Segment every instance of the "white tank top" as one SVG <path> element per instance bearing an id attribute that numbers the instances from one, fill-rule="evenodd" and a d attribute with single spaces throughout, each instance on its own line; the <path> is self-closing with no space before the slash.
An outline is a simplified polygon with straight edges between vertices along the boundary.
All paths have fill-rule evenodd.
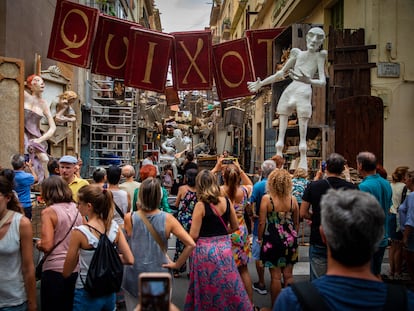
<path id="1" fill-rule="evenodd" d="M 17 306 L 23 303 L 27 300 L 23 277 L 21 263 L 22 265 L 20 246 L 20 221 L 23 215 L 15 212 L 12 217 L 12 221 L 8 230 L 4 237 L 0 241 L 0 308 L 6 307 Z"/>

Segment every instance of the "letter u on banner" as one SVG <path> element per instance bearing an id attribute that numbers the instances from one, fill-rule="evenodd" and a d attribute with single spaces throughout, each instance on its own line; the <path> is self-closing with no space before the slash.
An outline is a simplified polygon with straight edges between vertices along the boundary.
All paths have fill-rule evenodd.
<path id="1" fill-rule="evenodd" d="M 155 92 L 164 93 L 170 57 L 174 37 L 170 35 L 161 32 L 151 31 L 141 28 L 131 27 L 130 31 L 127 64 L 125 76 L 125 85 Z"/>
<path id="2" fill-rule="evenodd" d="M 88 68 L 90 64 L 90 58 L 93 41 L 97 25 L 100 10 L 78 4 L 73 2 L 61 0 L 57 1 L 48 52 L 48 58 L 85 68 Z"/>
<path id="3" fill-rule="evenodd" d="M 247 82 L 255 80 L 251 57 L 250 55 L 248 43 L 246 38 L 242 38 L 215 45 L 213 46 L 214 76 L 216 84 L 218 96 L 220 100 L 224 100 L 252 95 L 247 88 Z"/>
<path id="4" fill-rule="evenodd" d="M 183 32 L 171 33 L 174 37 L 174 45 L 172 63 L 173 80 L 176 90 L 211 90 L 213 77 L 212 70 L 212 36 L 211 31 L 194 31 L 192 32 Z"/>
<path id="5" fill-rule="evenodd" d="M 92 73 L 124 79 L 126 66 L 129 41 L 129 32 L 131 27 L 141 27 L 139 24 L 116 18 L 104 15 L 101 15 L 99 19 L 93 50 L 92 63 Z"/>

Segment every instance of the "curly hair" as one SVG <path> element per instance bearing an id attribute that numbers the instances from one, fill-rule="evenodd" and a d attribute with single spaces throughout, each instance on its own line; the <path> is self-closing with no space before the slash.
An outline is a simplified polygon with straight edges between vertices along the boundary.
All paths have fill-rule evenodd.
<path id="1" fill-rule="evenodd" d="M 283 169 L 279 169 L 274 171 L 270 174 L 268 178 L 267 185 L 268 191 L 271 196 L 284 197 L 288 196 L 291 194 L 292 188 L 292 182 L 291 177 L 288 171 Z"/>
<path id="2" fill-rule="evenodd" d="M 308 178 L 308 174 L 307 170 L 306 170 L 302 168 L 298 168 L 294 171 L 293 178 L 306 178 L 304 179 Z"/>
<path id="3" fill-rule="evenodd" d="M 155 166 L 150 164 L 149 164 L 142 166 L 139 173 L 140 173 L 140 177 L 141 181 L 142 181 L 149 177 L 154 177 L 154 179 L 157 175 L 157 170 Z"/>
<path id="4" fill-rule="evenodd" d="M 400 166 L 395 169 L 395 170 L 392 174 L 392 181 L 395 182 L 401 182 L 404 180 L 405 176 L 408 171 L 409 167 L 407 166 Z"/>
<path id="5" fill-rule="evenodd" d="M 198 200 L 207 203 L 211 203 L 215 204 L 219 203 L 219 198 L 221 195 L 220 188 L 217 183 L 215 175 L 208 170 L 203 170 L 199 172 L 196 178 L 196 184 L 197 194 Z"/>
<path id="6" fill-rule="evenodd" d="M 224 180 L 224 184 L 228 186 L 228 190 L 227 194 L 230 200 L 234 201 L 237 191 L 241 181 L 240 175 L 241 173 L 238 167 L 233 164 L 228 164 L 224 170 L 224 174 L 223 176 Z"/>

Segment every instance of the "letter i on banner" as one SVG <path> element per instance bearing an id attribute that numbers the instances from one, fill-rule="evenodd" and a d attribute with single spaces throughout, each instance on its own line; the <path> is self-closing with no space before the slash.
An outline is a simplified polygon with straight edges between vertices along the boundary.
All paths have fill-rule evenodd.
<path id="1" fill-rule="evenodd" d="M 47 57 L 52 59 L 84 68 L 88 68 L 90 64 L 91 51 L 99 15 L 99 10 L 69 1 L 58 0 L 56 6 L 55 13 Z"/>
<path id="2" fill-rule="evenodd" d="M 177 90 L 211 90 L 213 78 L 212 53 L 212 36 L 211 31 L 194 31 L 190 32 L 181 32 L 171 33 L 175 38 L 174 43 L 172 63 L 172 69 L 174 85 Z"/>
<path id="3" fill-rule="evenodd" d="M 127 64 L 125 76 L 125 85 L 141 89 L 146 90 L 164 93 L 173 41 L 174 37 L 170 35 L 159 32 L 147 30 L 147 29 L 131 27 L 130 31 Z"/>
<path id="4" fill-rule="evenodd" d="M 242 38 L 240 39 L 234 40 L 214 45 L 213 48 L 214 74 L 219 100 L 224 100 L 252 95 L 247 88 L 247 82 L 256 80 L 254 72 L 248 43 L 246 38 Z"/>
<path id="5" fill-rule="evenodd" d="M 101 14 L 99 20 L 93 49 L 92 60 L 92 73 L 123 79 L 125 74 L 129 41 L 129 32 L 131 27 L 142 27 L 139 24 Z"/>

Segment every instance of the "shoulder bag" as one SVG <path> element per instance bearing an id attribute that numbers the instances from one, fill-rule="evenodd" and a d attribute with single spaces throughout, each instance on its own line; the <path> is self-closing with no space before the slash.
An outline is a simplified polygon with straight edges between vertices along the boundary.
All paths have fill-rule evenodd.
<path id="1" fill-rule="evenodd" d="M 69 229 L 65 235 L 59 242 L 55 244 L 49 252 L 43 256 L 36 266 L 35 271 L 35 276 L 37 281 L 41 279 L 43 269 L 43 265 L 45 261 L 49 254 L 51 254 L 56 247 L 63 242 L 71 231 L 76 221 L 79 211 L 78 211 L 76 215 L 72 224 Z"/>

